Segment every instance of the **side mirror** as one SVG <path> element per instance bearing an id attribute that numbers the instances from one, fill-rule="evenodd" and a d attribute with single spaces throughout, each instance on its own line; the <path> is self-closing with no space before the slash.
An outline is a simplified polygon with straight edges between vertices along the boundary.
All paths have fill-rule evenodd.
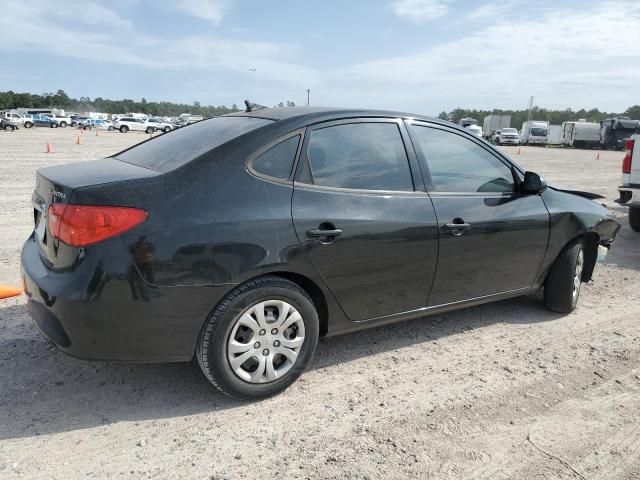
<path id="1" fill-rule="evenodd" d="M 530 194 L 539 194 L 545 191 L 547 187 L 546 181 L 540 176 L 536 173 L 528 171 L 524 173 L 524 179 L 522 183 L 522 189 L 523 193 Z"/>

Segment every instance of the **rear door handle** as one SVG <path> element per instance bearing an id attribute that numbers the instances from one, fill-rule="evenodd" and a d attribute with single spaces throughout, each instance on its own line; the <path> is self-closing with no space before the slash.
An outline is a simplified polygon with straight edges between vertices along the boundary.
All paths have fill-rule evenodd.
<path id="1" fill-rule="evenodd" d="M 328 230 L 320 229 L 311 229 L 306 232 L 307 237 L 313 238 L 334 237 L 341 235 L 343 233 L 342 229 L 326 229 Z"/>

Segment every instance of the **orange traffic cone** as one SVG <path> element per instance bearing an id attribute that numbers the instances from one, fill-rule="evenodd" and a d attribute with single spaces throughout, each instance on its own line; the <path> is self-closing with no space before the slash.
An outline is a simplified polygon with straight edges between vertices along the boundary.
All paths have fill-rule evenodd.
<path id="1" fill-rule="evenodd" d="M 22 289 L 5 285 L 0 285 L 0 299 L 2 299 L 20 295 L 23 291 Z"/>
<path id="2" fill-rule="evenodd" d="M 46 152 L 44 153 L 50 154 L 48 153 L 53 153 L 53 150 L 51 142 L 49 142 L 51 141 L 47 142 Z"/>
<path id="3" fill-rule="evenodd" d="M 77 137 L 76 141 L 76 145 L 80 145 L 82 144 L 80 134 L 78 134 Z"/>

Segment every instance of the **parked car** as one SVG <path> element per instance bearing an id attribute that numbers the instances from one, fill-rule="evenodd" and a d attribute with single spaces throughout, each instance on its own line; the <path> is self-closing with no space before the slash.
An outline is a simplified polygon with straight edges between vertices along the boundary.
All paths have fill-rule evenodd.
<path id="1" fill-rule="evenodd" d="M 503 128 L 497 131 L 496 141 L 495 143 L 499 145 L 519 145 L 519 137 L 518 130 L 514 128 Z"/>
<path id="2" fill-rule="evenodd" d="M 480 137 L 484 136 L 483 135 L 483 131 L 482 128 L 477 125 L 470 125 L 466 127 L 469 131 L 471 131 L 475 136 Z"/>
<path id="3" fill-rule="evenodd" d="M 81 123 L 89 119 L 89 117 L 77 115 L 75 116 L 71 116 L 71 126 L 77 127 L 75 126 L 80 126 Z"/>
<path id="4" fill-rule="evenodd" d="M 123 117 L 116 120 L 113 124 L 114 128 L 122 133 L 126 133 L 131 130 L 132 131 L 143 131 L 147 133 L 152 133 L 155 131 L 155 127 L 147 123 L 144 119 L 140 119 L 131 117 Z"/>
<path id="5" fill-rule="evenodd" d="M 55 128 L 59 127 L 59 122 L 55 119 L 45 114 L 34 114 L 33 117 L 33 125 L 39 127 L 43 126 L 46 127 Z"/>
<path id="6" fill-rule="evenodd" d="M 79 127 L 85 130 L 95 129 L 102 129 L 112 131 L 115 129 L 112 122 L 108 120 L 98 119 L 87 119 L 79 124 Z"/>
<path id="7" fill-rule="evenodd" d="M 628 218 L 629 224 L 634 231 L 640 232 L 640 133 L 625 141 L 625 156 L 622 163 L 622 175 L 621 186 L 618 188 L 620 197 L 617 201 L 618 203 L 625 204 L 629 207 L 629 213 Z"/>
<path id="8" fill-rule="evenodd" d="M 69 116 L 56 115 L 51 117 L 58 121 L 60 127 L 64 128 L 72 124 L 72 120 Z"/>
<path id="9" fill-rule="evenodd" d="M 33 198 L 35 228 L 22 249 L 21 266 L 29 310 L 41 332 L 65 352 L 79 358 L 144 362 L 187 361 L 195 356 L 210 382 L 228 395 L 246 399 L 264 398 L 285 390 L 309 364 L 319 338 L 533 293 L 544 287 L 544 303 L 551 311 L 567 313 L 576 308 L 582 283 L 591 279 L 598 255 L 607 252 L 620 227 L 613 214 L 593 200 L 593 194 L 549 187 L 538 174 L 523 170 L 505 154 L 463 128 L 441 120 L 392 112 L 301 107 L 249 110 L 206 120 L 139 144 L 105 159 L 39 169 Z"/>
<path id="10" fill-rule="evenodd" d="M 18 124 L 4 118 L 0 118 L 0 129 L 7 131 L 14 131 L 18 129 L 19 128 Z"/>
<path id="11" fill-rule="evenodd" d="M 9 121 L 17 125 L 22 125 L 26 128 L 30 128 L 34 126 L 33 120 L 33 116 L 26 114 L 21 114 L 17 112 L 4 112 L 3 117 Z"/>
<path id="12" fill-rule="evenodd" d="M 605 149 L 624 150 L 626 141 L 627 140 L 636 134 L 640 134 L 640 120 L 633 120 L 627 117 L 619 117 L 615 118 L 607 119 L 600 122 L 601 128 L 600 138 L 601 148 Z"/>
<path id="13" fill-rule="evenodd" d="M 162 131 L 166 133 L 175 128 L 171 123 L 163 121 L 162 119 L 156 118 L 149 118 L 147 121 L 147 126 L 150 126 L 154 128 L 154 131 Z"/>

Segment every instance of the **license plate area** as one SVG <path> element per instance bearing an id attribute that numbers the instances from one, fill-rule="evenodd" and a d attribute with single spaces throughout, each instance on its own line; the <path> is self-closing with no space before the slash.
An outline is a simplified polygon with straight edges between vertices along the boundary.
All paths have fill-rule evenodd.
<path id="1" fill-rule="evenodd" d="M 37 195 L 35 193 L 32 198 L 32 203 L 34 210 L 34 219 L 35 227 L 34 229 L 36 237 L 42 246 L 46 246 L 48 238 L 47 237 L 46 225 L 47 221 L 46 214 L 46 205 L 43 199 Z"/>

